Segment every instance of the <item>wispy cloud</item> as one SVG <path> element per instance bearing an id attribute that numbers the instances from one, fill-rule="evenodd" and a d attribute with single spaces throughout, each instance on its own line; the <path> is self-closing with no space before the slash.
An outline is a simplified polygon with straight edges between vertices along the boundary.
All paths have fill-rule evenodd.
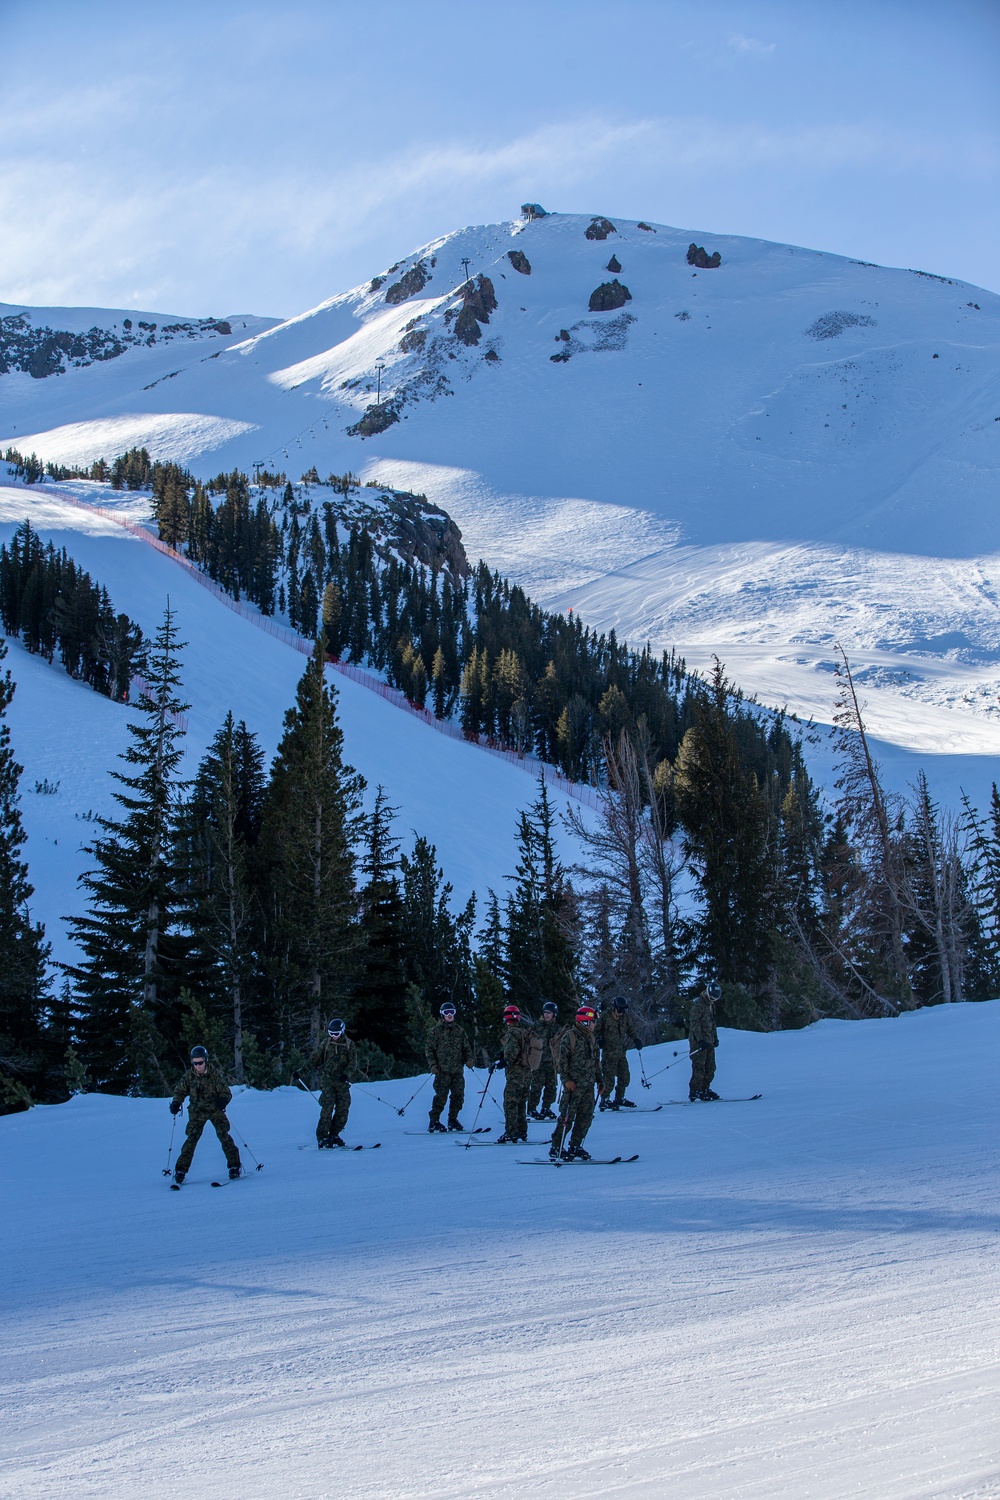
<path id="1" fill-rule="evenodd" d="M 773 53 L 776 49 L 776 43 L 765 43 L 758 39 L 739 33 L 729 36 L 728 44 L 731 48 L 741 53 L 761 56 Z"/>

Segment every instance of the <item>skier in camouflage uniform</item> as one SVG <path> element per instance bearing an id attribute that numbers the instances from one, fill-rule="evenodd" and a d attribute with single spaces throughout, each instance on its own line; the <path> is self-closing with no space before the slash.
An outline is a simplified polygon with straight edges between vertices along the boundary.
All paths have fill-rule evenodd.
<path id="1" fill-rule="evenodd" d="M 542 1043 L 542 1055 L 539 1067 L 531 1076 L 527 1105 L 529 1113 L 534 1120 L 555 1120 L 557 1116 L 552 1109 L 557 1090 L 553 1045 L 557 1040 L 559 1031 L 557 1006 L 554 1002 L 548 1001 L 543 1005 L 541 1018 L 534 1028 Z"/>
<path id="2" fill-rule="evenodd" d="M 563 1086 L 558 1123 L 551 1143 L 549 1156 L 553 1159 L 591 1159 L 582 1146 L 595 1113 L 595 1086 L 603 1095 L 604 1087 L 598 1047 L 594 1031 L 597 1019 L 596 1013 L 591 1007 L 581 1006 L 576 1013 L 574 1026 L 566 1028 L 560 1043 L 558 1072 Z"/>
<path id="3" fill-rule="evenodd" d="M 448 1130 L 461 1131 L 463 1127 L 459 1117 L 464 1101 L 465 1078 L 464 1069 L 472 1066 L 473 1058 L 472 1048 L 465 1030 L 456 1020 L 456 1006 L 446 1001 L 440 1008 L 439 1021 L 430 1032 L 426 1045 L 426 1060 L 435 1081 L 433 1099 L 429 1115 L 429 1132 L 444 1132 L 446 1128 L 441 1122 L 441 1113 L 450 1096 Z"/>
<path id="4" fill-rule="evenodd" d="M 522 1020 L 520 1009 L 515 1005 L 507 1005 L 503 1014 L 504 1030 L 502 1064 L 505 1071 L 504 1107 L 505 1131 L 497 1140 L 497 1144 L 514 1143 L 527 1140 L 527 1100 L 534 1072 L 521 1061 L 526 1036 L 531 1034 L 532 1027 Z"/>
<path id="5" fill-rule="evenodd" d="M 346 1036 L 346 1021 L 336 1017 L 328 1025 L 327 1038 L 317 1049 L 310 1060 L 310 1067 L 318 1070 L 320 1077 L 320 1114 L 317 1126 L 317 1143 L 319 1150 L 345 1146 L 341 1133 L 347 1124 L 351 1103 L 350 1085 L 357 1075 L 357 1059 L 355 1043 Z"/>
<path id="6" fill-rule="evenodd" d="M 239 1152 L 232 1138 L 225 1110 L 232 1098 L 232 1092 L 220 1071 L 210 1065 L 207 1050 L 202 1046 L 194 1046 L 190 1055 L 191 1065 L 178 1082 L 169 1106 L 172 1114 L 176 1116 L 181 1110 L 185 1098 L 190 1099 L 186 1136 L 175 1166 L 174 1181 L 178 1186 L 183 1182 L 190 1168 L 196 1146 L 207 1123 L 213 1125 L 225 1155 L 230 1178 L 239 1178 L 242 1170 Z"/>
<path id="7" fill-rule="evenodd" d="M 626 1098 L 626 1090 L 630 1081 L 630 1072 L 627 1060 L 627 1048 L 631 1046 L 641 1051 L 642 1043 L 628 1013 L 629 1008 L 627 999 L 620 995 L 614 998 L 610 1009 L 603 1012 L 599 1021 L 596 1034 L 601 1051 L 601 1065 L 607 1094 L 610 1095 L 614 1086 L 614 1098 L 601 1107 L 610 1109 L 635 1108 L 635 1102 Z"/>
<path id="8" fill-rule="evenodd" d="M 715 1018 L 715 1006 L 722 996 L 721 986 L 714 980 L 708 982 L 702 994 L 692 1004 L 689 1023 L 689 1043 L 692 1066 L 689 1094 L 689 1100 L 715 1101 L 721 1097 L 710 1088 L 715 1073 L 715 1052 L 718 1045 L 718 1036 Z"/>

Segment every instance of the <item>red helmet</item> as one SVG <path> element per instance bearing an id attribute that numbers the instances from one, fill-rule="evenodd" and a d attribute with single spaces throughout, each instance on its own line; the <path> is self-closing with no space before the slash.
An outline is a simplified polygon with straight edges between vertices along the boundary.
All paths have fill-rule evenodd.
<path id="1" fill-rule="evenodd" d="M 595 1023 L 597 1018 L 595 1010 L 589 1006 L 581 1005 L 577 1010 L 575 1018 L 577 1023 L 586 1024 L 591 1024 Z"/>
<path id="2" fill-rule="evenodd" d="M 503 1014 L 503 1018 L 504 1024 L 513 1024 L 520 1021 L 521 1015 L 520 1009 L 516 1005 L 510 1004 L 505 1007 Z"/>

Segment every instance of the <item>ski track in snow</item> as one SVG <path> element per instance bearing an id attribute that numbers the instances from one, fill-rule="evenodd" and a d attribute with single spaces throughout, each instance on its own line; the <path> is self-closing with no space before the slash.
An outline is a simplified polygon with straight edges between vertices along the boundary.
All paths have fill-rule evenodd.
<path id="1" fill-rule="evenodd" d="M 352 1500 L 574 1500 L 602 1496 L 745 1500 L 986 1500 L 1000 1494 L 996 1415 L 1000 1381 L 996 1304 L 998 1262 L 996 1049 L 1000 1038 L 1000 1002 L 923 1011 L 885 1022 L 822 1023 L 797 1034 L 723 1033 L 718 1080 L 727 1095 L 764 1090 L 751 1106 L 598 1116 L 588 1144 L 610 1153 L 640 1150 L 640 1161 L 620 1171 L 528 1173 L 514 1160 L 521 1148 L 457 1152 L 448 1138 L 405 1139 L 402 1132 L 425 1119 L 426 1089 L 402 1120 L 355 1087 L 349 1139 L 381 1138 L 384 1150 L 326 1159 L 297 1150 L 312 1134 L 316 1107 L 298 1090 L 237 1094 L 230 1115 L 266 1167 L 222 1194 L 207 1187 L 223 1161 L 214 1137 L 204 1136 L 186 1187 L 171 1195 L 160 1173 L 170 1132 L 166 1101 L 90 1097 L 2 1119 L 5 1265 L 0 1391 L 4 1496 L 283 1496 Z M 683 1096 L 684 1064 L 654 1082 L 650 1099 Z M 417 1080 L 377 1084 L 382 1097 L 402 1104 Z M 643 1053 L 647 1074 L 672 1058 L 670 1047 Z M 500 1114 L 488 1101 L 482 1117 L 497 1128 Z"/>

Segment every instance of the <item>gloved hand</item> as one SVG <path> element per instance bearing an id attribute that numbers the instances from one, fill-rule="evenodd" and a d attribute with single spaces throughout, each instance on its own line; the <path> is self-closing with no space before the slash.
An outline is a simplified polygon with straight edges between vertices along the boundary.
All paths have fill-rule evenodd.
<path id="1" fill-rule="evenodd" d="M 505 1061 L 501 1058 L 496 1061 L 493 1065 L 494 1071 L 503 1071 L 505 1068 Z"/>
<path id="2" fill-rule="evenodd" d="M 180 1111 L 182 1107 L 181 1103 L 174 1100 L 171 1100 L 169 1107 L 172 1115 L 176 1116 Z"/>
<path id="3" fill-rule="evenodd" d="M 568 1079 L 564 1081 L 564 1088 L 571 1092 L 575 1091 L 576 1087 L 577 1087 L 574 1081 Z"/>

